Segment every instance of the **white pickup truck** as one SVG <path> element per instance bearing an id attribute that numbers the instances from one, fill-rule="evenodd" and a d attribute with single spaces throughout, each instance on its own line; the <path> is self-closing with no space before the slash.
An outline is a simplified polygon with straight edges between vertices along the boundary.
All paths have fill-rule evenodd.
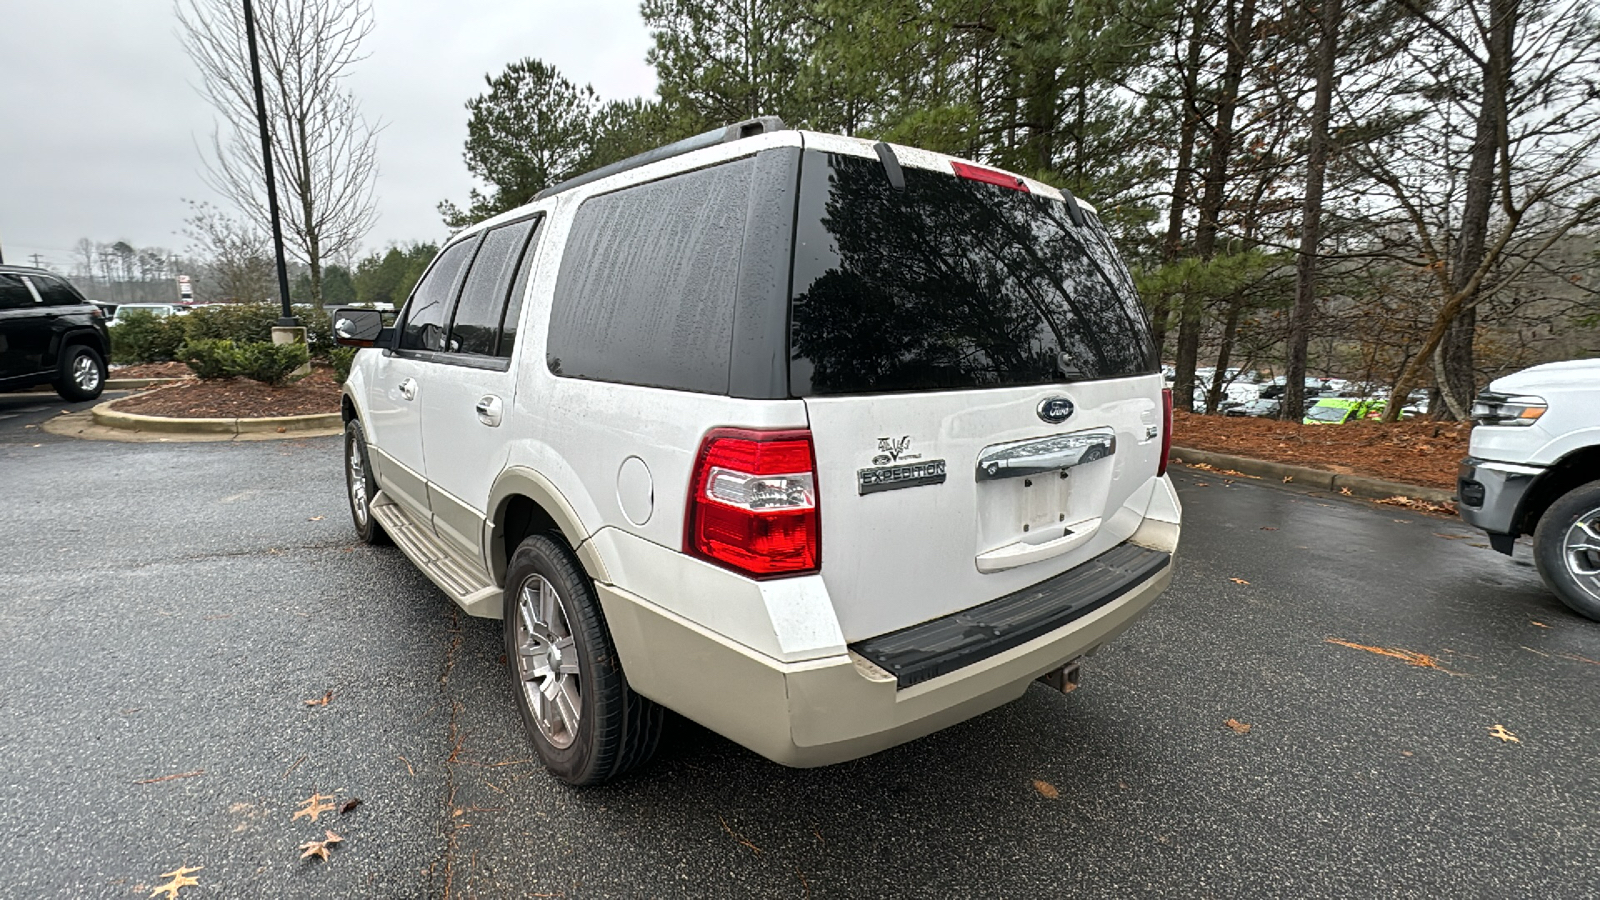
<path id="1" fill-rule="evenodd" d="M 1539 365 L 1496 380 L 1473 402 L 1470 456 L 1463 461 L 1457 482 L 1461 516 L 1466 522 L 1487 532 L 1494 550 L 1510 555 L 1517 536 L 1532 534 L 1535 563 L 1546 585 L 1574 611 L 1600 621 L 1600 358 Z"/>

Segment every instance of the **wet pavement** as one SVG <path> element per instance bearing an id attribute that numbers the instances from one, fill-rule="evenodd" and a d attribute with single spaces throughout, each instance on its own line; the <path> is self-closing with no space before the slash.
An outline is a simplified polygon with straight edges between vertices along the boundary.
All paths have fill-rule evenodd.
<path id="1" fill-rule="evenodd" d="M 1186 469 L 1175 473 L 1187 510 L 1178 572 L 1171 589 L 1133 630 L 1087 663 L 1081 688 L 1066 697 L 1035 685 L 1021 700 L 960 726 L 864 760 L 817 770 L 785 770 L 687 722 L 675 721 L 656 763 L 616 785 L 580 792 L 555 783 L 531 760 L 503 670 L 498 623 L 465 618 L 395 550 L 356 545 L 343 500 L 338 439 L 183 445 L 93 443 L 40 434 L 23 415 L 0 421 L 0 586 L 0 896 L 148 897 L 167 871 L 201 866 L 179 897 L 728 897 L 1161 896 L 1184 897 L 1594 896 L 1600 863 L 1600 626 L 1569 613 L 1539 583 L 1524 546 L 1508 561 L 1458 521 Z M 324 861 L 298 858 L 328 828 L 344 838 Z M 314 793 L 335 808 L 295 817 Z"/>

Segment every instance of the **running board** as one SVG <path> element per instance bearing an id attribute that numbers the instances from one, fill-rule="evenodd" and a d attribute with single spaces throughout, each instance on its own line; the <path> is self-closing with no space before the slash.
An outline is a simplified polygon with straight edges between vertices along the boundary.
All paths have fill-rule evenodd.
<path id="1" fill-rule="evenodd" d="M 371 501 L 370 512 L 384 531 L 411 561 L 432 581 L 470 616 L 499 619 L 501 615 L 503 591 L 453 557 L 430 529 L 417 523 L 406 510 L 380 490 Z"/>

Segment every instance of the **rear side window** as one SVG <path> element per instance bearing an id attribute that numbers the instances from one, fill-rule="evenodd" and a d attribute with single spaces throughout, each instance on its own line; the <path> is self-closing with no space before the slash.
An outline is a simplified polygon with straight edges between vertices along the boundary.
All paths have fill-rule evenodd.
<path id="1" fill-rule="evenodd" d="M 1122 377 L 1156 371 L 1147 324 L 1130 277 L 1096 216 L 1085 211 L 1085 225 L 1073 225 L 1064 201 L 929 170 L 905 168 L 905 190 L 893 190 L 878 160 L 810 151 L 803 155 L 792 294 L 790 387 L 795 396 L 982 388 Z"/>
<path id="2" fill-rule="evenodd" d="M 515 268 L 521 259 L 535 220 L 529 219 L 487 231 L 468 273 L 452 323 L 446 352 L 490 356 L 496 355 L 501 322 Z"/>
<path id="3" fill-rule="evenodd" d="M 751 157 L 590 198 L 577 211 L 558 275 L 548 341 L 548 365 L 556 375 L 711 393 L 728 391 L 735 297 L 744 230 L 755 163 Z"/>
<path id="4" fill-rule="evenodd" d="M 408 305 L 400 342 L 400 349 L 436 351 L 444 351 L 446 331 L 461 271 L 472 257 L 479 239 L 475 237 L 452 245 L 444 250 L 413 291 Z"/>
<path id="5" fill-rule="evenodd" d="M 31 280 L 43 299 L 44 304 L 57 306 L 78 305 L 84 303 L 73 290 L 62 282 L 54 278 L 39 276 L 33 276 Z"/>

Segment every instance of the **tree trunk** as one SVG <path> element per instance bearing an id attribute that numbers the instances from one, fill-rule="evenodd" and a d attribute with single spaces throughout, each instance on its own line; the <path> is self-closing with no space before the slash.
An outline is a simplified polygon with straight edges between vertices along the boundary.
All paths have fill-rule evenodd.
<path id="1" fill-rule="evenodd" d="M 1198 4 L 1191 12 L 1192 22 L 1184 66 L 1178 153 L 1167 231 L 1162 246 L 1162 261 L 1166 264 L 1176 263 L 1181 248 L 1184 219 L 1189 201 L 1195 146 L 1198 124 L 1197 93 L 1202 50 L 1202 16 Z M 1153 340 L 1159 357 L 1165 358 L 1165 345 L 1171 311 L 1168 298 L 1158 298 L 1152 314 Z"/>
<path id="2" fill-rule="evenodd" d="M 1485 25 L 1485 61 L 1481 68 L 1482 97 L 1474 131 L 1458 237 L 1450 261 L 1449 291 L 1429 340 L 1406 374 L 1395 384 L 1383 421 L 1396 421 L 1412 385 L 1419 379 L 1424 366 L 1435 365 L 1443 403 L 1431 411 L 1436 418 L 1457 417 L 1468 408 L 1476 391 L 1473 345 L 1476 321 L 1473 305 L 1482 282 L 1478 275 L 1486 256 L 1490 214 L 1496 195 L 1496 172 L 1508 117 L 1507 99 L 1517 16 L 1521 0 L 1488 0 L 1489 18 Z"/>
<path id="3" fill-rule="evenodd" d="M 1310 327 L 1316 311 L 1316 285 L 1320 236 L 1320 221 L 1327 163 L 1332 93 L 1337 80 L 1338 31 L 1342 13 L 1342 0 L 1323 0 L 1320 37 L 1316 52 L 1316 84 L 1308 149 L 1306 187 L 1302 213 L 1300 245 L 1296 263 L 1296 297 L 1290 323 L 1288 369 L 1280 416 L 1284 421 L 1300 422 L 1304 414 L 1305 399 L 1304 388 Z"/>
<path id="4" fill-rule="evenodd" d="M 1216 104 L 1216 120 L 1213 128 L 1203 192 L 1198 207 L 1199 217 L 1194 248 L 1198 258 L 1208 261 L 1214 257 L 1221 210 L 1225 201 L 1233 139 L 1233 124 L 1239 88 L 1254 39 L 1255 0 L 1241 0 L 1237 9 L 1230 0 L 1225 13 L 1228 23 L 1226 64 Z M 1179 333 L 1175 386 L 1175 404 L 1186 411 L 1193 411 L 1193 392 L 1203 310 L 1199 297 L 1187 296 L 1183 305 Z"/>
<path id="5" fill-rule="evenodd" d="M 1231 360 L 1231 353 L 1244 303 L 1242 296 L 1235 296 L 1230 303 L 1225 322 L 1224 331 L 1211 384 L 1208 390 L 1206 402 L 1206 411 L 1209 415 L 1218 411 L 1223 396 L 1227 369 Z"/>

